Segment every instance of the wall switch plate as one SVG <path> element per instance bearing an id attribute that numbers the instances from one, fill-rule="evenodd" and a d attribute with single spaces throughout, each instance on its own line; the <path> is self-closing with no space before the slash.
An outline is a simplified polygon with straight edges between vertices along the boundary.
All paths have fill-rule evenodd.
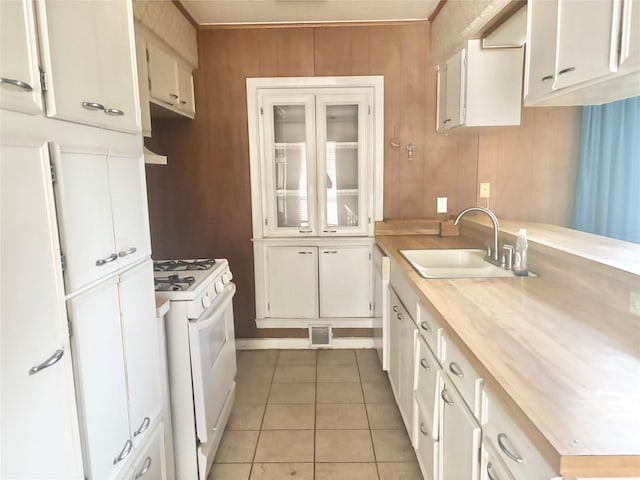
<path id="1" fill-rule="evenodd" d="M 489 198 L 490 196 L 490 183 L 480 183 L 480 198 Z"/>
<path id="2" fill-rule="evenodd" d="M 436 213 L 447 213 L 447 197 L 437 197 L 437 209 Z"/>
<path id="3" fill-rule="evenodd" d="M 630 292 L 629 301 L 629 309 L 630 313 L 640 316 L 640 293 L 632 291 Z"/>

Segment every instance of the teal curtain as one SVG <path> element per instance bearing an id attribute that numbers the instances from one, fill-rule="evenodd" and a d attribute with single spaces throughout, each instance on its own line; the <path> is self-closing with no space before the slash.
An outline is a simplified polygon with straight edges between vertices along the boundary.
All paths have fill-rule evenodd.
<path id="1" fill-rule="evenodd" d="M 577 183 L 573 227 L 580 230 L 633 242 L 640 243 L 640 97 L 636 97 L 598 106 L 584 106 L 582 110 L 581 150 Z"/>

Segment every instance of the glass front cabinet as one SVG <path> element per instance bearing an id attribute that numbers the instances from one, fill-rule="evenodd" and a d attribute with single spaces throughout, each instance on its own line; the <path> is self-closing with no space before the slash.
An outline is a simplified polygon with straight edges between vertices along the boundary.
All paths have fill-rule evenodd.
<path id="1" fill-rule="evenodd" d="M 276 90 L 266 89 L 258 93 L 260 109 L 260 132 L 262 141 L 264 237 L 321 236 L 367 236 L 373 233 L 373 204 L 370 192 L 373 167 L 371 106 L 373 99 L 372 88 L 340 88 L 316 90 Z"/>

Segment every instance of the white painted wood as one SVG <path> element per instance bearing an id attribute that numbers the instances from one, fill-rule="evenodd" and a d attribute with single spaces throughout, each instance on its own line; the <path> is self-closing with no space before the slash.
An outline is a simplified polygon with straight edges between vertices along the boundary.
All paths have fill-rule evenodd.
<path id="1" fill-rule="evenodd" d="M 285 247 L 275 247 L 268 247 L 267 254 L 267 272 L 268 282 L 267 289 L 268 315 L 272 317 L 295 318 L 318 318 L 318 257 L 317 248 Z"/>
<path id="2" fill-rule="evenodd" d="M 167 463 L 167 452 L 165 449 L 163 441 L 164 431 L 163 424 L 161 423 L 149 433 L 149 437 L 143 446 L 137 454 L 130 469 L 127 473 L 127 478 L 133 480 L 165 480 L 170 477 L 165 466 Z"/>
<path id="3" fill-rule="evenodd" d="M 143 158 L 108 155 L 108 167 L 111 203 L 113 216 L 113 226 L 115 241 L 115 251 L 119 254 L 118 265 L 121 269 L 151 255 L 151 250 L 145 174 Z M 134 253 L 126 254 L 133 248 L 137 249 Z"/>
<path id="4" fill-rule="evenodd" d="M 306 349 L 310 348 L 310 344 L 308 338 L 303 339 L 295 338 L 261 338 L 259 339 L 236 339 L 236 350 L 243 350 L 268 349 Z M 331 348 L 336 349 L 370 349 L 375 347 L 372 338 L 360 337 L 342 337 L 340 338 L 333 338 Z"/>
<path id="5" fill-rule="evenodd" d="M 136 447 L 146 440 L 152 426 L 158 422 L 162 408 L 162 399 L 160 387 L 161 364 L 160 360 L 158 322 L 155 313 L 155 303 L 152 261 L 148 260 L 141 265 L 120 275 L 118 287 L 122 326 L 123 346 L 126 362 L 126 375 L 129 406 L 129 418 L 132 438 Z M 136 435 L 136 432 L 142 429 L 147 424 L 147 429 Z"/>
<path id="6" fill-rule="evenodd" d="M 452 405 L 444 401 L 443 410 L 442 432 L 440 441 L 442 450 L 441 463 L 441 480 L 457 480 L 462 479 L 475 480 L 479 479 L 480 462 L 479 453 L 481 438 L 481 429 L 450 382 L 445 377 L 441 393 Z"/>
<path id="7" fill-rule="evenodd" d="M 406 315 L 400 322 L 400 361 L 399 404 L 401 415 L 404 421 L 405 427 L 414 446 L 415 446 L 414 429 L 413 430 L 415 411 L 415 398 L 414 394 L 415 386 L 415 373 L 416 355 L 417 329 L 410 316 Z"/>
<path id="8" fill-rule="evenodd" d="M 362 246 L 343 246 L 319 248 L 319 287 L 320 317 L 370 317 L 372 313 L 372 271 L 371 246 L 366 245 Z"/>
<path id="9" fill-rule="evenodd" d="M 152 98 L 160 102 L 174 107 L 179 104 L 178 72 L 177 62 L 175 58 L 162 48 L 153 42 L 147 41 L 148 67 L 149 78 L 150 82 L 149 93 Z"/>
<path id="10" fill-rule="evenodd" d="M 334 328 L 353 328 L 370 329 L 374 326 L 372 318 L 346 317 L 332 317 L 322 318 L 318 316 L 311 318 L 283 318 L 273 317 L 256 319 L 256 326 L 259 328 L 299 328 L 306 329 L 311 325 L 328 325 Z"/>
<path id="11" fill-rule="evenodd" d="M 431 423 L 428 419 L 418 403 L 417 416 L 416 439 L 417 446 L 416 450 L 416 454 L 424 479 L 425 480 L 434 480 L 438 478 L 438 469 L 439 443 L 437 440 L 438 431 L 430 428 Z"/>
<path id="12" fill-rule="evenodd" d="M 107 162 L 107 155 L 103 153 L 90 153 L 74 151 L 70 149 L 62 149 L 54 144 L 52 152 L 57 178 L 55 186 L 56 198 L 63 252 L 66 258 L 65 285 L 67 291 L 72 292 L 98 279 L 114 273 L 118 268 L 117 253 L 113 232 L 113 218 Z M 117 259 L 101 265 L 95 263 L 101 260 L 112 258 L 115 254 Z"/>
<path id="13" fill-rule="evenodd" d="M 465 122 L 464 113 L 466 98 L 465 86 L 466 78 L 465 62 L 466 50 L 464 49 L 451 57 L 446 63 L 447 75 L 446 73 L 445 106 L 445 118 L 442 122 L 446 129 L 450 129 L 460 125 Z"/>
<path id="14" fill-rule="evenodd" d="M 131 7 L 131 0 L 119 0 L 111 2 L 80 2 L 47 0 L 38 11 L 39 28 L 42 45 L 47 45 L 51 55 L 44 59 L 43 66 L 48 76 L 49 89 L 46 93 L 47 115 L 64 120 L 131 133 L 140 132 L 140 115 L 137 86 Z M 123 111 L 122 115 L 109 114 L 109 109 Z"/>
<path id="15" fill-rule="evenodd" d="M 620 70 L 628 70 L 640 67 L 640 1 L 636 0 L 623 0 L 621 36 Z"/>
<path id="16" fill-rule="evenodd" d="M 374 292 L 373 296 L 374 300 L 373 336 L 375 345 L 383 370 L 388 370 L 389 343 L 389 290 L 390 268 L 390 260 L 378 246 L 373 246 L 374 282 Z"/>
<path id="17" fill-rule="evenodd" d="M 584 82 L 617 71 L 617 34 L 619 30 L 619 12 L 614 12 L 614 0 L 603 0 L 595 2 L 588 0 L 558 0 L 558 34 L 556 47 L 555 80 L 553 88 L 558 89 Z M 586 19 L 597 19 L 597 21 L 586 21 Z M 611 52 L 613 42 L 616 48 Z M 615 54 L 615 58 L 610 57 Z"/>
<path id="18" fill-rule="evenodd" d="M 74 392 L 71 349 L 69 344 L 54 203 L 47 145 L 11 145 L 3 134 L 0 152 L 0 210 L 1 226 L 0 255 L 1 287 L 0 340 L 1 395 L 0 478 L 79 478 L 83 475 L 79 433 Z M 29 370 L 51 357 L 59 349 L 64 352 L 62 358 L 52 366 L 30 375 Z"/>
<path id="19" fill-rule="evenodd" d="M 508 468 L 503 463 L 495 449 L 488 441 L 482 441 L 481 463 L 480 480 L 515 480 Z"/>
<path id="20" fill-rule="evenodd" d="M 434 440 L 439 440 L 440 406 L 439 394 L 440 392 L 439 384 L 441 375 L 440 365 L 422 337 L 418 337 L 418 347 L 416 359 L 416 400 L 421 411 L 422 421 L 426 423 L 427 428 Z"/>
<path id="21" fill-rule="evenodd" d="M 39 71 L 37 40 L 35 25 L 34 3 L 30 0 L 0 2 L 0 76 L 4 80 L 0 84 L 0 109 L 12 110 L 32 114 L 42 113 L 43 105 Z M 16 80 L 26 83 L 32 90 L 21 88 L 4 81 L 6 80 Z"/>
<path id="22" fill-rule="evenodd" d="M 195 115 L 195 99 L 193 81 L 193 77 L 191 69 L 180 65 L 178 65 L 178 81 L 179 109 L 192 119 Z"/>
<path id="23" fill-rule="evenodd" d="M 525 104 L 531 103 L 553 91 L 553 84 L 555 76 L 555 53 L 557 34 L 557 0 L 538 2 L 527 2 L 528 11 L 527 20 L 527 39 L 524 92 Z"/>
<path id="24" fill-rule="evenodd" d="M 138 90 L 140 105 L 141 129 L 143 137 L 151 137 L 152 129 L 150 108 L 149 101 L 149 75 L 147 59 L 146 40 L 139 28 L 135 28 L 135 35 L 136 61 L 138 80 Z"/>
<path id="25" fill-rule="evenodd" d="M 122 344 L 122 334 L 116 277 L 102 282 L 99 286 L 71 299 L 68 305 L 74 333 L 72 337 L 73 346 L 74 368 L 78 393 L 78 400 L 82 413 L 80 417 L 83 430 L 85 470 L 90 479 L 108 478 L 123 467 L 125 460 L 114 465 L 114 461 L 120 454 L 130 438 L 125 371 L 125 362 Z"/>

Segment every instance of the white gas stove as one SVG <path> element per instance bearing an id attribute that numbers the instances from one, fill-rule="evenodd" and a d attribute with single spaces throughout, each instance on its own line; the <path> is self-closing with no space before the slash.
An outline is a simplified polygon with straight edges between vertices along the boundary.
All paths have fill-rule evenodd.
<path id="1" fill-rule="evenodd" d="M 159 299 L 170 300 L 170 308 L 166 316 L 166 334 L 176 470 L 177 480 L 206 480 L 209 471 L 232 407 L 235 393 L 236 359 L 232 300 L 236 290 L 227 259 L 191 259 L 187 260 L 160 260 L 154 262 L 156 295 Z"/>

